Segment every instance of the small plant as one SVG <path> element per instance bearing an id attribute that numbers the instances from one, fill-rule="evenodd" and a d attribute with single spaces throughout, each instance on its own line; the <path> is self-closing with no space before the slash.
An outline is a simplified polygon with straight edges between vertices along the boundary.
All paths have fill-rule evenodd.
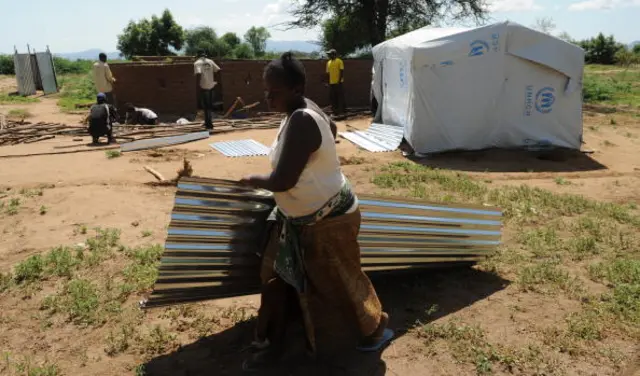
<path id="1" fill-rule="evenodd" d="M 42 279 L 44 273 L 45 263 L 43 258 L 39 255 L 33 255 L 28 258 L 24 261 L 20 262 L 15 268 L 14 274 L 14 278 L 17 283 L 28 283 L 37 281 Z"/>
<path id="2" fill-rule="evenodd" d="M 13 109 L 8 111 L 7 116 L 8 118 L 13 119 L 24 119 L 32 117 L 34 115 L 27 109 Z"/>
<path id="3" fill-rule="evenodd" d="M 612 117 L 610 120 L 610 124 L 613 125 L 617 125 L 617 123 L 616 119 Z"/>
<path id="4" fill-rule="evenodd" d="M 604 146 L 609 147 L 613 147 L 617 146 L 617 145 L 613 143 L 608 140 L 605 140 L 603 143 Z"/>
<path id="5" fill-rule="evenodd" d="M 70 321 L 81 326 L 97 324 L 101 323 L 100 318 L 101 312 L 100 305 L 99 292 L 96 286 L 90 281 L 81 279 L 76 279 L 69 282 L 61 293 L 57 295 L 47 297 L 42 304 L 43 309 L 48 310 L 52 313 L 65 313 Z"/>
<path id="6" fill-rule="evenodd" d="M 47 273 L 55 276 L 71 278 L 73 270 L 79 262 L 79 261 L 69 248 L 61 247 L 57 247 L 49 252 L 46 257 Z"/>
<path id="7" fill-rule="evenodd" d="M 117 150 L 108 150 L 104 152 L 106 153 L 105 154 L 108 159 L 112 159 L 120 157 L 122 155 L 121 151 Z"/>
<path id="8" fill-rule="evenodd" d="M 149 237 L 153 235 L 153 232 L 149 230 L 143 230 L 142 233 L 142 237 Z"/>
<path id="9" fill-rule="evenodd" d="M 571 185 L 571 182 L 567 180 L 566 179 L 561 177 L 558 177 L 554 179 L 554 180 L 557 185 Z"/>
<path id="10" fill-rule="evenodd" d="M 142 247 L 127 251 L 127 256 L 131 258 L 133 262 L 125 268 L 124 272 L 125 280 L 130 290 L 137 291 L 143 291 L 152 287 L 157 277 L 157 263 L 162 255 L 163 249 L 159 244 L 146 247 Z"/>
<path id="11" fill-rule="evenodd" d="M 128 323 L 115 330 L 110 331 L 106 339 L 106 344 L 105 351 L 108 356 L 114 356 L 123 352 L 127 350 L 130 346 L 130 341 L 133 337 L 134 331 L 134 327 Z"/>
<path id="12" fill-rule="evenodd" d="M 47 214 L 48 210 L 46 206 L 43 205 L 41 206 L 39 211 L 40 215 L 44 215 Z"/>
<path id="13" fill-rule="evenodd" d="M 0 273 L 0 293 L 4 292 L 4 291 L 9 289 L 13 283 L 14 279 L 12 275 L 9 273 Z"/>
<path id="14" fill-rule="evenodd" d="M 74 229 L 74 235 L 79 235 L 77 234 L 86 235 L 88 231 L 88 230 L 87 226 L 84 224 L 80 224 L 82 225 L 76 225 L 76 227 Z"/>
<path id="15" fill-rule="evenodd" d="M 12 198 L 10 201 L 8 207 L 7 205 L 6 213 L 9 215 L 16 215 L 20 206 L 20 199 L 18 198 Z"/>
<path id="16" fill-rule="evenodd" d="M 161 354 L 175 346 L 175 341 L 176 337 L 174 334 L 170 333 L 164 328 L 158 325 L 156 325 L 148 332 L 141 336 L 139 341 L 142 353 L 147 356 L 153 356 Z"/>

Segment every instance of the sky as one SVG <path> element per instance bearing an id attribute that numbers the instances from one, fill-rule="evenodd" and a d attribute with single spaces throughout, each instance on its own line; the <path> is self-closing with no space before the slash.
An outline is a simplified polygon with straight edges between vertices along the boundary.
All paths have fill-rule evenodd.
<path id="1" fill-rule="evenodd" d="M 185 29 L 201 25 L 211 26 L 220 34 L 230 31 L 241 35 L 252 26 L 267 26 L 274 40 L 317 40 L 318 30 L 284 30 L 278 25 L 290 19 L 287 12 L 293 0 L 111 0 L 107 2 L 76 0 L 56 1 L 46 0 L 33 0 L 26 2 L 7 0 L 0 0 L 3 17 L 0 23 L 0 52 L 11 53 L 16 45 L 20 51 L 25 52 L 27 44 L 40 51 L 49 46 L 54 53 L 76 52 L 96 48 L 109 52 L 116 51 L 117 36 L 129 22 L 161 13 L 165 8 L 170 9 L 177 20 Z M 566 32 L 576 40 L 591 37 L 601 31 L 625 43 L 640 40 L 640 28 L 637 23 L 640 18 L 640 0 L 490 0 L 491 21 L 511 20 L 527 26 L 535 25 L 536 19 L 550 16 L 556 25 L 555 33 Z"/>

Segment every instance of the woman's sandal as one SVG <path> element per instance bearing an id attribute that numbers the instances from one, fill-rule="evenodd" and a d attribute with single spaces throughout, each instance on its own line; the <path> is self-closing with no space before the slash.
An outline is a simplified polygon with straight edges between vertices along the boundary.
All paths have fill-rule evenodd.
<path id="1" fill-rule="evenodd" d="M 374 333 L 368 337 L 364 339 L 361 343 L 356 349 L 363 352 L 373 352 L 378 351 L 390 343 L 394 336 L 393 330 L 387 328 L 389 317 L 387 313 L 383 312 L 378 327 Z"/>
<path id="2" fill-rule="evenodd" d="M 282 356 L 282 352 L 276 350 L 271 348 L 266 348 L 266 349 L 258 351 L 251 356 L 242 363 L 242 370 L 245 372 L 258 372 L 268 367 L 278 364 Z"/>

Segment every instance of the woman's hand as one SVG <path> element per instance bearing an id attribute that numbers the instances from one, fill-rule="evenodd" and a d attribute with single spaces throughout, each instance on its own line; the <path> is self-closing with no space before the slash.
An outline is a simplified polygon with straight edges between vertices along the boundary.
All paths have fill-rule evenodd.
<path id="1" fill-rule="evenodd" d="M 241 185 L 248 186 L 253 186 L 252 181 L 253 176 L 249 175 L 250 176 L 246 176 L 239 180 L 239 184 Z"/>
<path id="2" fill-rule="evenodd" d="M 248 175 L 239 180 L 239 183 L 242 185 L 257 188 L 264 188 L 264 182 L 268 178 L 260 175 Z"/>

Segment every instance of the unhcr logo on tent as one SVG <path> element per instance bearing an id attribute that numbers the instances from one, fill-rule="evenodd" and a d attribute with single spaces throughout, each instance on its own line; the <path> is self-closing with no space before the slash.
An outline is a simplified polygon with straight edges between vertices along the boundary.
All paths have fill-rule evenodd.
<path id="1" fill-rule="evenodd" d="M 482 40 L 476 40 L 470 43 L 470 50 L 468 56 L 470 57 L 477 56 L 481 56 L 488 52 L 489 52 L 490 48 L 488 43 Z"/>
<path id="2" fill-rule="evenodd" d="M 551 87 L 544 87 L 537 92 L 535 102 L 535 107 L 537 111 L 544 114 L 549 113 L 552 111 L 555 100 L 555 89 Z"/>

